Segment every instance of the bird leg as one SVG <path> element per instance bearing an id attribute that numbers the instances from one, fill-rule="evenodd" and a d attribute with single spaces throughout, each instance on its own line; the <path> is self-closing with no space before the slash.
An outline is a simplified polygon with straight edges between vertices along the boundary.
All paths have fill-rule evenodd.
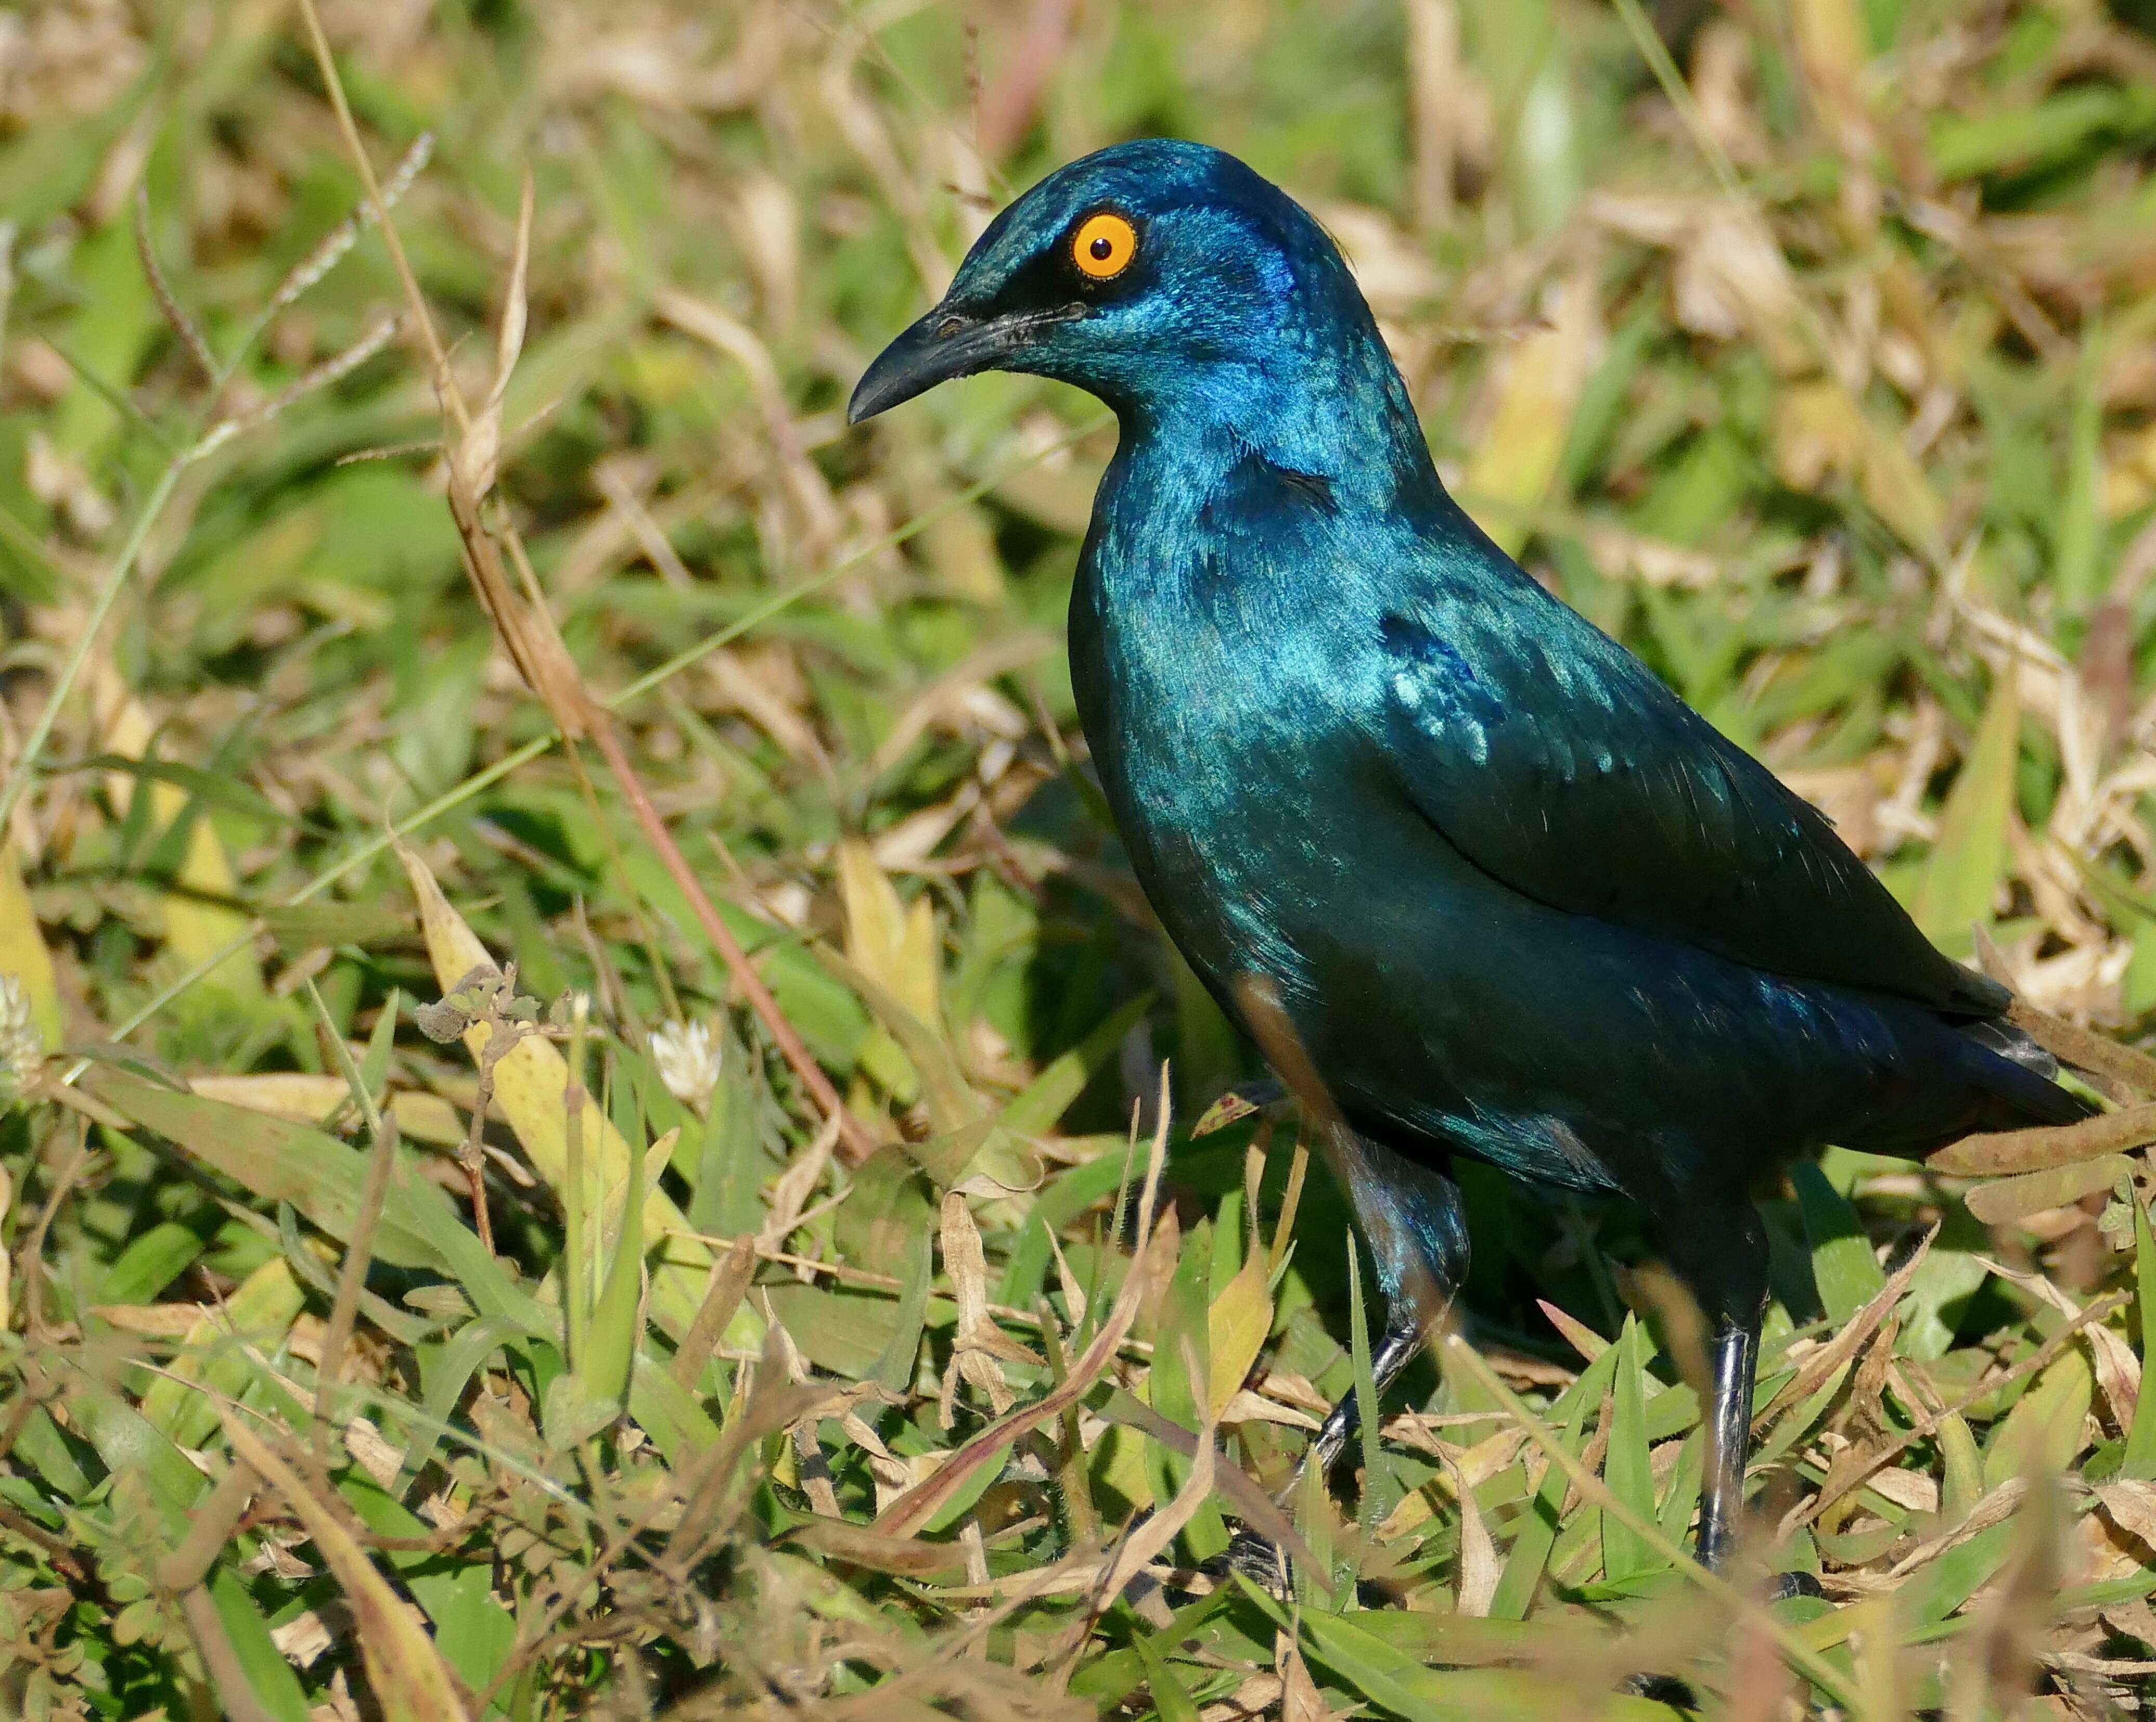
<path id="1" fill-rule="evenodd" d="M 1743 1502 L 1758 1340 L 1758 1322 L 1724 1319 L 1712 1332 L 1711 1353 L 1712 1390 L 1707 1422 L 1707 1449 L 1697 1542 L 1698 1559 L 1711 1570 L 1722 1571 L 1733 1550 Z"/>
<path id="2" fill-rule="evenodd" d="M 1430 1333 L 1413 1299 L 1399 1299 L 1389 1305 L 1385 1330 L 1370 1360 L 1373 1382 L 1380 1403 L 1394 1380 L 1410 1363 Z M 1363 1396 L 1353 1387 L 1330 1410 L 1302 1462 L 1302 1468 L 1315 1468 L 1322 1474 L 1329 1472 L 1360 1427 Z"/>
<path id="3" fill-rule="evenodd" d="M 1445 1315 L 1468 1270 L 1469 1248 L 1464 1207 L 1456 1186 L 1445 1175 L 1360 1136 L 1342 1125 L 1329 1130 L 1327 1164 L 1348 1195 L 1361 1231 L 1372 1250 L 1387 1311 L 1383 1335 L 1371 1358 L 1371 1375 L 1378 1400 L 1411 1361 Z M 1360 1427 L 1362 1395 L 1352 1389 L 1334 1405 L 1279 1499 L 1290 1508 L 1307 1473 L 1327 1474 Z M 1287 1558 L 1273 1543 L 1247 1530 L 1240 1532 L 1227 1557 L 1232 1566 L 1282 1595 L 1290 1588 Z"/>
<path id="4" fill-rule="evenodd" d="M 1725 1571 L 1735 1548 L 1743 1507 L 1743 1481 L 1748 1457 L 1760 1323 L 1756 1315 L 1749 1323 L 1726 1321 L 1714 1330 L 1710 1362 L 1713 1376 L 1707 1413 L 1707 1443 L 1697 1543 L 1698 1559 L 1712 1571 Z M 1793 1596 L 1823 1596 L 1818 1580 L 1810 1573 L 1797 1571 L 1775 1574 L 1768 1583 L 1768 1601 L 1779 1601 Z"/>
<path id="5" fill-rule="evenodd" d="M 1371 1248 L 1387 1313 L 1383 1337 L 1372 1358 L 1372 1376 L 1379 1399 L 1445 1315 L 1469 1267 L 1469 1243 L 1464 1207 L 1457 1186 L 1445 1174 L 1360 1135 L 1342 1124 L 1327 1130 L 1327 1163 L 1349 1197 L 1362 1233 Z M 1302 1463 L 1327 1471 L 1360 1424 L 1360 1394 L 1351 1391 L 1333 1407 Z"/>
<path id="6" fill-rule="evenodd" d="M 1314 1472 L 1320 1479 L 1327 1475 L 1361 1427 L 1362 1394 L 1353 1386 L 1333 1406 L 1277 1500 L 1291 1513 L 1306 1476 Z M 1435 1325 L 1422 1320 L 1416 1299 L 1402 1296 L 1389 1302 L 1384 1333 L 1371 1356 L 1371 1378 L 1380 1404 L 1392 1381 L 1406 1368 L 1428 1339 Z M 1226 1555 L 1229 1565 L 1281 1597 L 1292 1594 L 1292 1575 L 1286 1552 L 1269 1539 L 1247 1528 L 1239 1530 Z"/>
<path id="7" fill-rule="evenodd" d="M 1759 1215 L 1748 1201 L 1724 1205 L 1700 1204 L 1685 1227 L 1666 1233 L 1671 1266 L 1695 1295 L 1709 1325 L 1711 1383 L 1704 1415 L 1707 1445 L 1697 1542 L 1697 1558 L 1712 1570 L 1725 1570 L 1735 1550 L 1742 1517 L 1760 1329 L 1767 1300 L 1768 1241 Z M 1774 1585 L 1774 1595 L 1820 1594 L 1816 1579 L 1800 1572 L 1779 1575 Z"/>
<path id="8" fill-rule="evenodd" d="M 1707 1445 L 1697 1546 L 1698 1561 L 1712 1571 L 1725 1571 L 1735 1551 L 1742 1515 L 1760 1330 L 1767 1298 L 1767 1238 L 1757 1212 L 1748 1202 L 1729 1211 L 1703 1207 L 1697 1221 L 1667 1238 L 1671 1265 L 1693 1294 L 1709 1324 L 1709 1393 L 1704 1412 Z M 1697 1708 L 1687 1683 L 1669 1675 L 1648 1672 L 1630 1675 L 1621 1684 L 1625 1691 L 1687 1710 Z M 1822 1595 L 1811 1574 L 1779 1575 L 1770 1590 L 1770 1601 L 1796 1594 Z"/>

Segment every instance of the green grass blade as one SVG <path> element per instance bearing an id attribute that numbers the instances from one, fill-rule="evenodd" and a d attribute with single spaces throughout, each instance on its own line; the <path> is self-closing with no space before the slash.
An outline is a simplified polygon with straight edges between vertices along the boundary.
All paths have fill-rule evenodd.
<path id="1" fill-rule="evenodd" d="M 1620 1502 L 1644 1520 L 1655 1521 L 1657 1517 L 1645 1424 L 1647 1341 L 1645 1330 L 1635 1316 L 1628 1316 L 1616 1346 L 1611 1430 L 1604 1461 L 1604 1479 Z M 1604 1582 L 1618 1586 L 1668 1565 L 1633 1529 L 1615 1515 L 1604 1513 L 1601 1528 Z"/>
<path id="2" fill-rule="evenodd" d="M 1558 1517 L 1569 1484 L 1559 1468 L 1548 1466 L 1525 1514 L 1521 1520 L 1491 1603 L 1491 1619 L 1524 1620 L 1539 1586 L 1560 1530 Z M 1617 1347 L 1605 1348 L 1552 1408 L 1552 1418 L 1566 1450 L 1577 1458 L 1583 1448 L 1586 1422 L 1598 1410 L 1617 1362 Z"/>
<path id="3" fill-rule="evenodd" d="M 1383 1465 L 1381 1432 L 1383 1407 L 1373 1371 L 1371 1348 L 1363 1297 L 1359 1244 L 1351 1230 L 1347 1243 L 1350 1299 L 1351 1348 L 1354 1391 L 1358 1403 L 1358 1432 L 1364 1476 L 1358 1516 L 1367 1535 L 1397 1503 L 1398 1490 Z"/>

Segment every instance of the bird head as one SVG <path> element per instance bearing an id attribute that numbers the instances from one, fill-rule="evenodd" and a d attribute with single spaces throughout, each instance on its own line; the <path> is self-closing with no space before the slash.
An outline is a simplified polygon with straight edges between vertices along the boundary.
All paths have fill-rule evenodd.
<path id="1" fill-rule="evenodd" d="M 850 402 L 849 419 L 858 423 L 947 380 L 990 370 L 1029 372 L 1071 382 L 1100 397 L 1125 417 L 1152 418 L 1193 403 L 1210 418 L 1240 421 L 1259 409 L 1276 417 L 1298 396 L 1322 412 L 1321 396 L 1355 392 L 1341 366 L 1377 373 L 1379 396 L 1406 402 L 1364 302 L 1335 245 L 1306 210 L 1235 158 L 1199 143 L 1149 139 L 1108 147 L 1058 170 L 1002 211 L 970 250 L 940 304 L 893 341 L 864 374 Z"/>

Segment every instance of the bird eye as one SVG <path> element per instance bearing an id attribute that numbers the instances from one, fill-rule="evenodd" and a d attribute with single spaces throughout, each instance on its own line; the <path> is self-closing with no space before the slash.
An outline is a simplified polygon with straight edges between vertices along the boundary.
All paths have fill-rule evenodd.
<path id="1" fill-rule="evenodd" d="M 1106 281 L 1121 274 L 1133 259 L 1137 243 L 1137 233 L 1130 221 L 1120 214 L 1103 210 L 1087 218 L 1077 228 L 1072 240 L 1072 259 L 1080 272 L 1093 280 Z"/>

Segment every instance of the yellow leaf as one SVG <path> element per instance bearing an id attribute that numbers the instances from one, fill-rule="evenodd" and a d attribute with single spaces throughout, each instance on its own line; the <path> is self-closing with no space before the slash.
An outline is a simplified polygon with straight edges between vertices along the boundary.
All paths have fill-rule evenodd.
<path id="1" fill-rule="evenodd" d="M 1580 274 L 1564 284 L 1551 326 L 1527 336 L 1515 346 L 1499 373 L 1497 407 L 1466 473 L 1464 488 L 1469 496 L 1502 505 L 1486 530 L 1508 553 L 1517 554 L 1528 535 L 1532 513 L 1548 499 L 1557 475 L 1579 397 L 1589 370 L 1597 324 L 1594 279 L 1590 275 Z"/>
<path id="2" fill-rule="evenodd" d="M 2024 1475 L 2054 1476 L 2071 1469 L 2082 1444 L 2084 1424 L 2093 1402 L 2093 1376 L 2087 1354 L 2077 1346 L 2067 1350 L 2041 1372 L 1995 1429 L 1985 1456 L 1983 1476 L 1987 1492 Z"/>
<path id="3" fill-rule="evenodd" d="M 238 894 L 238 879 L 206 811 L 198 808 L 176 879 L 181 889 L 167 895 L 163 905 L 165 940 L 175 956 L 189 966 L 206 960 L 247 934 L 250 917 L 233 905 Z M 146 759 L 156 731 L 151 718 L 108 662 L 93 668 L 90 694 L 107 752 L 131 760 Z M 108 792 L 116 807 L 126 807 L 140 787 L 150 792 L 152 827 L 162 833 L 186 811 L 190 797 L 178 785 L 115 772 L 107 778 Z M 208 978 L 234 992 L 258 994 L 264 988 L 259 963 L 250 945 L 244 944 L 218 962 Z"/>
<path id="4" fill-rule="evenodd" d="M 521 1039 L 494 1064 L 495 1101 L 533 1166 L 558 1197 L 567 1183 L 567 1061 L 553 1043 L 535 1034 Z M 676 1338 L 686 1333 L 695 1317 L 713 1258 L 707 1246 L 690 1237 L 687 1218 L 654 1181 L 641 1211 L 646 1239 L 664 1241 L 663 1258 L 653 1265 L 650 1315 Z M 627 1201 L 631 1167 L 629 1145 L 588 1096 L 581 1114 L 586 1212 L 597 1216 L 597 1261 L 610 1262 Z M 398 849 L 418 903 L 426 945 L 438 983 L 446 993 L 476 968 L 499 966 L 442 893 L 430 870 L 415 852 L 400 844 Z M 493 1030 L 482 1022 L 467 1031 L 464 1041 L 476 1062 Z"/>
<path id="5" fill-rule="evenodd" d="M 466 1134 L 465 1120 L 452 1104 L 440 1095 L 418 1090 L 405 1090 L 393 1094 L 389 1107 L 401 1135 L 408 1140 L 442 1146 L 454 1146 L 462 1142 Z"/>
<path id="6" fill-rule="evenodd" d="M 1210 1365 L 1210 1418 L 1216 1422 L 1251 1369 L 1271 1327 L 1272 1310 L 1263 1255 L 1254 1253 L 1248 1257 L 1212 1304 L 1208 1311 L 1208 1335 Z"/>
<path id="7" fill-rule="evenodd" d="M 325 1505 L 235 1412 L 223 1412 L 225 1431 L 235 1454 L 282 1496 L 346 1593 L 372 1694 L 386 1722 L 465 1722 L 467 1716 L 452 1675 L 413 1610 L 387 1582 L 335 1512 Z"/>
<path id="8" fill-rule="evenodd" d="M 348 1098 L 350 1088 L 341 1075 L 296 1072 L 230 1074 L 212 1073 L 189 1079 L 189 1087 L 198 1095 L 301 1123 L 314 1125 L 327 1120 Z M 450 1102 L 439 1094 L 417 1090 L 398 1090 L 389 1097 L 389 1110 L 403 1139 L 439 1146 L 458 1146 L 467 1135 L 463 1119 Z"/>
<path id="9" fill-rule="evenodd" d="M 933 904 L 926 893 L 914 900 L 907 913 L 894 973 L 895 990 L 932 1027 L 941 1022 L 939 940 Z"/>
<path id="10" fill-rule="evenodd" d="M 845 924 L 845 953 L 850 961 L 900 1001 L 923 1023 L 932 1028 L 940 1024 L 939 946 L 932 905 L 925 895 L 907 909 L 875 859 L 870 846 L 857 838 L 841 843 L 838 857 L 839 879 Z"/>
<path id="11" fill-rule="evenodd" d="M 43 940 L 30 899 L 23 884 L 12 845 L 0 843 L 0 974 L 13 974 L 21 983 L 31 1007 L 33 1017 L 47 1049 L 57 1048 L 65 1036 L 50 953 Z"/>
<path id="12" fill-rule="evenodd" d="M 213 1313 L 202 1315 L 191 1325 L 179 1349 L 147 1389 L 139 1407 L 146 1422 L 167 1436 L 177 1436 L 188 1412 L 202 1406 L 201 1387 L 206 1376 L 213 1376 L 237 1335 L 266 1355 L 275 1351 L 304 1308 L 304 1292 L 281 1255 L 259 1267 Z M 212 1386 L 228 1387 L 234 1384 L 213 1381 Z"/>
<path id="13" fill-rule="evenodd" d="M 2017 672 L 2011 662 L 1996 684 L 1980 725 L 1939 816 L 1933 850 L 1917 887 L 1911 913 L 1922 930 L 1950 951 L 1968 950 L 1972 923 L 1990 921 L 1996 889 L 2006 869 L 2020 746 L 2020 708 Z"/>
<path id="14" fill-rule="evenodd" d="M 1840 148 L 1853 151 L 1860 146 L 1866 130 L 1862 80 L 1868 57 L 1865 27 L 1856 0 L 1794 0 L 1790 17 L 1800 63 L 1815 104 Z"/>
<path id="15" fill-rule="evenodd" d="M 341 1075 L 297 1072 L 277 1072 L 236 1074 L 213 1074 L 191 1078 L 188 1085 L 198 1095 L 300 1123 L 317 1124 L 328 1118 L 349 1095 L 350 1088 Z"/>

